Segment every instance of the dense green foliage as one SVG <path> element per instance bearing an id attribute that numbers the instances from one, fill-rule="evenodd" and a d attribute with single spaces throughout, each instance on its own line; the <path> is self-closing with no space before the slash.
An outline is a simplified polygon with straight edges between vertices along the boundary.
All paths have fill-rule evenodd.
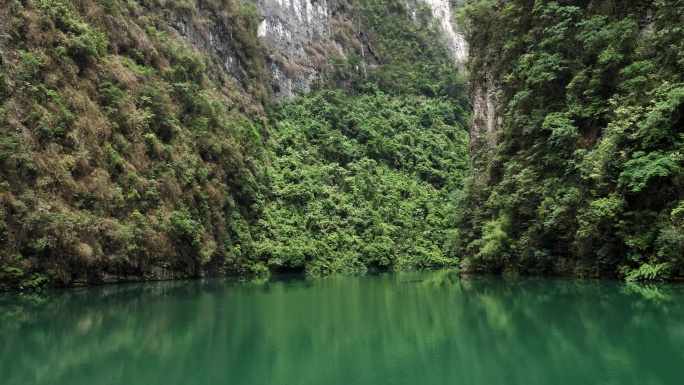
<path id="1" fill-rule="evenodd" d="M 242 229 L 240 247 L 250 255 L 253 272 L 303 270 L 314 275 L 363 270 L 370 267 L 405 268 L 451 265 L 458 262 L 458 256 L 446 257 L 448 233 L 453 209 L 448 208 L 451 194 L 460 188 L 468 164 L 464 83 L 441 40 L 441 33 L 425 3 L 378 0 L 369 1 L 338 0 L 330 5 L 347 17 L 354 15 L 353 32 L 361 30 L 359 46 L 366 46 L 368 50 L 349 54 L 346 58 L 331 58 L 331 67 L 320 77 L 319 90 L 276 106 L 268 147 L 270 160 L 264 172 L 268 187 L 257 226 Z M 342 42 L 351 40 L 348 20 L 337 20 L 334 32 Z M 415 20 L 411 18 L 411 7 L 418 7 Z"/>
<path id="2" fill-rule="evenodd" d="M 263 274 L 284 269 L 316 274 L 363 269 L 372 266 L 400 268 L 454 264 L 458 258 L 445 256 L 449 192 L 459 188 L 467 164 L 463 84 L 439 39 L 439 32 L 423 6 L 412 21 L 407 3 L 400 1 L 336 1 L 355 22 L 343 22 L 336 32 L 366 30 L 365 47 L 376 47 L 363 62 L 363 51 L 331 59 L 319 82 L 323 90 L 275 107 L 267 93 L 266 47 L 257 36 L 258 8 L 250 0 L 153 0 L 142 2 L 131 0 L 13 0 L 0 10 L 0 22 L 7 32 L 0 37 L 0 289 L 196 276 L 206 274 Z M 229 69 L 215 46 L 230 47 L 236 67 Z"/>
<path id="3" fill-rule="evenodd" d="M 470 269 L 527 273 L 566 273 L 586 275 L 618 275 L 629 280 L 679 278 L 684 272 L 684 201 L 682 165 L 684 100 L 684 7 L 681 1 L 671 0 L 613 2 L 604 0 L 580 1 L 487 0 L 470 2 L 464 13 L 469 19 L 468 38 L 472 47 L 470 69 L 472 87 L 477 87 L 488 74 L 494 77 L 498 86 L 498 104 L 502 120 L 498 132 L 473 145 L 478 149 L 473 175 L 459 204 L 457 243 Z"/>
<path id="4" fill-rule="evenodd" d="M 262 219 L 254 253 L 271 269 L 293 269 L 306 268 L 307 272 L 316 274 L 363 269 L 370 266 L 401 268 L 455 264 L 458 258 L 447 259 L 443 251 L 446 235 L 449 193 L 460 187 L 467 164 L 467 134 L 462 127 L 463 111 L 448 100 L 409 95 L 392 97 L 369 85 L 365 92 L 352 97 L 341 91 L 323 91 L 301 97 L 278 108 L 278 121 L 273 130 L 274 152 L 266 173 L 272 185 Z"/>

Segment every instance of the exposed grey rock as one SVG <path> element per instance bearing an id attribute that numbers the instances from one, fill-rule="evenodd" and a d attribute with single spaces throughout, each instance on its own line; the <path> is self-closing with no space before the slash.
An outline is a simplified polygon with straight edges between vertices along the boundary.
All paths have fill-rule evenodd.
<path id="1" fill-rule="evenodd" d="M 476 164 L 483 160 L 496 144 L 496 133 L 503 120 L 501 115 L 498 101 L 499 87 L 492 74 L 486 73 L 484 78 L 476 81 L 470 81 L 469 88 L 469 98 L 471 102 L 472 110 L 470 118 L 470 146 L 471 162 Z"/>
<path id="2" fill-rule="evenodd" d="M 224 71 L 236 79 L 238 84 L 241 84 L 240 73 L 236 52 L 231 42 L 229 33 L 221 23 L 215 23 L 208 27 L 203 26 L 199 27 L 190 22 L 191 18 L 181 14 L 176 16 L 175 20 L 171 22 L 172 32 L 183 39 L 187 45 L 215 54 L 222 62 Z M 207 12 L 203 5 L 203 1 L 199 0 L 197 5 L 200 12 Z M 208 15 L 208 19 L 212 19 L 211 15 Z"/>
<path id="3" fill-rule="evenodd" d="M 331 27 L 333 16 L 328 0 L 256 0 L 262 17 L 257 33 L 266 43 L 271 51 L 269 57 L 269 67 L 271 74 L 271 95 L 279 99 L 292 97 L 297 90 L 309 91 L 312 82 L 326 66 L 330 56 L 346 57 L 349 52 L 344 52 L 341 42 L 335 41 Z M 456 63 L 462 65 L 467 58 L 467 45 L 463 35 L 453 23 L 451 0 L 406 0 L 409 14 L 415 21 L 415 13 L 420 2 L 429 6 L 433 15 L 443 32 L 445 42 Z M 377 61 L 377 57 L 365 38 L 364 31 L 356 31 L 359 46 L 350 48 L 361 54 L 364 64 L 371 65 Z M 344 13 L 348 11 L 341 8 L 335 16 L 337 20 L 347 18 L 351 21 L 354 15 Z"/>
<path id="4" fill-rule="evenodd" d="M 331 44 L 332 40 L 328 22 L 332 19 L 327 0 L 256 0 L 261 13 L 262 20 L 258 28 L 258 34 L 266 43 L 272 52 L 269 56 L 269 67 L 271 74 L 271 92 L 273 96 L 279 99 L 293 96 L 295 91 L 300 90 L 308 91 L 312 80 L 317 76 L 317 68 L 321 67 L 321 60 L 325 61 L 330 54 L 344 55 L 341 49 Z"/>
<path id="5" fill-rule="evenodd" d="M 472 117 L 475 134 L 491 134 L 495 132 L 497 127 L 501 122 L 501 118 L 498 114 L 497 107 L 496 95 L 498 88 L 491 74 L 487 74 L 485 78 L 474 87 L 471 93 L 471 97 L 473 108 Z"/>
<path id="6" fill-rule="evenodd" d="M 262 37 L 272 49 L 289 58 L 304 57 L 303 47 L 313 41 L 318 40 L 329 39 L 330 33 L 327 23 L 331 17 L 327 0 L 256 0 L 263 18 L 258 30 L 258 35 Z"/>
<path id="7" fill-rule="evenodd" d="M 464 36 L 459 30 L 452 17 L 453 12 L 451 0 L 424 0 L 430 8 L 434 18 L 438 21 L 444 37 L 446 45 L 453 58 L 459 67 L 463 68 L 463 65 L 468 57 L 468 46 Z M 460 5 L 460 1 L 457 3 Z"/>

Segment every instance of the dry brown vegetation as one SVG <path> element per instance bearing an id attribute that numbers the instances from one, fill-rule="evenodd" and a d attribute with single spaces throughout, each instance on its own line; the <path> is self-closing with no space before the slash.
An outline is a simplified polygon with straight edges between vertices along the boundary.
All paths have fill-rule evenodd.
<path id="1" fill-rule="evenodd" d="M 182 275 L 194 275 L 208 269 L 242 271 L 250 267 L 228 256 L 238 236 L 227 226 L 226 215 L 236 222 L 252 220 L 261 164 L 259 128 L 246 116 L 261 116 L 266 99 L 264 47 L 256 36 L 253 4 L 243 1 L 217 0 L 194 1 L 154 0 L 143 3 L 124 0 L 97 1 L 91 0 L 14 0 L 0 11 L 0 20 L 8 33 L 0 35 L 0 85 L 12 91 L 0 96 L 0 288 L 27 288 L 86 280 L 97 283 L 111 276 L 146 276 L 153 264 L 162 264 Z M 239 80 L 226 72 L 222 62 L 212 52 L 208 37 L 218 31 L 233 48 L 239 63 Z M 172 22 L 182 19 L 196 35 L 181 39 Z"/>

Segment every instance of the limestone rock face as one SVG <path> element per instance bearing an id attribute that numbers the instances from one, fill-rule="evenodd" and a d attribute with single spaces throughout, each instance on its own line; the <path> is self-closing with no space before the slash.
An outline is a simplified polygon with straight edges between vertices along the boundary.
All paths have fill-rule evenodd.
<path id="1" fill-rule="evenodd" d="M 258 29 L 258 35 L 265 39 L 270 47 L 281 54 L 293 58 L 304 55 L 303 47 L 318 39 L 327 39 L 330 35 L 327 23 L 331 17 L 327 0 L 256 0 L 261 12 L 262 21 Z"/>
<path id="2" fill-rule="evenodd" d="M 365 32 L 361 30 L 354 31 L 354 44 L 349 46 L 350 41 L 338 41 L 335 27 L 342 25 L 356 25 L 353 14 L 346 8 L 333 9 L 329 0 L 256 0 L 262 19 L 258 29 L 258 35 L 265 41 L 270 51 L 268 55 L 271 78 L 270 90 L 272 95 L 278 99 L 292 97 L 297 90 L 309 91 L 313 80 L 328 64 L 328 60 L 330 56 L 346 57 L 350 50 L 359 51 L 365 64 L 374 64 L 375 57 L 370 47 L 364 42 Z M 468 49 L 464 36 L 454 23 L 452 0 L 407 0 L 407 9 L 412 13 L 420 6 L 428 6 L 436 22 L 443 32 L 444 40 L 456 63 L 462 68 L 467 59 Z"/>
<path id="3" fill-rule="evenodd" d="M 459 30 L 453 19 L 453 10 L 451 0 L 424 0 L 430 8 L 434 17 L 441 27 L 446 44 L 456 63 L 462 66 L 468 58 L 468 46 L 464 36 Z M 457 4 L 461 5 L 459 1 Z"/>
<path id="4" fill-rule="evenodd" d="M 500 89 L 497 79 L 497 75 L 492 73 L 486 69 L 483 70 L 480 76 L 470 76 L 468 87 L 469 98 L 472 108 L 470 130 L 470 139 L 471 161 L 475 164 L 486 158 L 486 154 L 490 152 L 495 144 L 497 128 L 501 125 L 502 119 L 498 97 Z M 499 6 L 503 6 L 506 0 L 495 0 Z"/>
<path id="5" fill-rule="evenodd" d="M 341 48 L 332 41 L 329 25 L 331 14 L 327 0 L 257 0 L 262 19 L 258 29 L 258 34 L 267 44 L 270 50 L 268 57 L 271 76 L 271 94 L 277 98 L 292 97 L 296 90 L 308 91 L 311 82 L 321 67 L 325 65 L 326 57 L 331 54 L 343 56 Z"/>
<path id="6" fill-rule="evenodd" d="M 253 0 L 258 7 L 260 19 L 256 34 L 266 44 L 266 57 L 270 78 L 268 86 L 271 96 L 280 99 L 292 97 L 298 91 L 309 91 L 315 78 L 329 66 L 331 57 L 345 57 L 352 52 L 360 56 L 366 65 L 378 64 L 383 58 L 378 58 L 366 38 L 366 32 L 359 27 L 358 19 L 351 7 L 341 6 L 333 0 Z M 223 73 L 235 80 L 238 87 L 245 82 L 245 71 L 241 70 L 246 64 L 241 62 L 235 46 L 236 37 L 231 35 L 229 22 L 220 18 L 207 4 L 205 0 L 196 0 L 196 10 L 210 23 L 198 23 L 196 17 L 169 11 L 169 30 L 189 45 L 213 54 L 221 60 Z M 468 45 L 453 17 L 454 8 L 461 6 L 461 0 L 405 0 L 409 14 L 415 21 L 415 13 L 419 8 L 427 6 L 443 34 L 444 42 L 458 67 L 463 71 L 468 55 Z"/>
<path id="7" fill-rule="evenodd" d="M 498 112 L 497 101 L 496 97 L 498 88 L 495 82 L 494 77 L 488 74 L 478 83 L 471 83 L 470 98 L 473 110 L 471 116 L 472 125 L 471 136 L 471 147 L 475 147 L 486 146 L 494 133 L 501 122 L 501 117 Z"/>

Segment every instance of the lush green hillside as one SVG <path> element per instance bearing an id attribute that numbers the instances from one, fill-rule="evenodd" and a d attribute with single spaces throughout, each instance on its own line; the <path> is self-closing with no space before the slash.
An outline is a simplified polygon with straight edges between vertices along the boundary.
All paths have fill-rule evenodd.
<path id="1" fill-rule="evenodd" d="M 684 112 L 684 6 L 677 0 L 584 1 L 470 0 L 462 13 L 471 48 L 470 90 L 490 86 L 500 119 L 494 132 L 486 133 L 476 121 L 471 141 L 473 160 L 468 170 L 464 87 L 427 7 L 416 1 L 331 0 L 331 32 L 348 55 L 324 58 L 314 92 L 280 103 L 269 98 L 267 62 L 271 52 L 257 36 L 258 8 L 249 0 L 174 1 L 170 0 L 11 0 L 0 11 L 0 117 L 0 289 L 220 274 L 265 274 L 276 271 L 304 271 L 312 275 L 374 267 L 405 268 L 461 263 L 466 270 L 532 274 L 608 275 L 630 279 L 674 279 L 684 276 L 683 116 Z"/>
<path id="2" fill-rule="evenodd" d="M 360 52 L 332 59 L 318 82 L 320 91 L 279 106 L 268 97 L 267 47 L 257 38 L 258 8 L 249 0 L 106 0 L 11 0 L 0 8 L 0 204 L 0 289 L 194 276 L 206 274 L 261 274 L 282 270 L 304 270 L 313 274 L 362 269 L 370 266 L 401 267 L 452 264 L 457 259 L 444 256 L 448 192 L 459 187 L 467 163 L 462 86 L 424 6 L 414 22 L 404 1 L 336 1 L 336 34 L 356 39 L 357 30 L 364 30 L 363 43 L 376 48 L 365 65 Z M 346 91 L 324 91 L 340 87 Z"/>
<path id="3" fill-rule="evenodd" d="M 300 271 L 315 275 L 364 270 L 368 268 L 414 268 L 455 265 L 460 257 L 449 252 L 454 210 L 451 206 L 453 194 L 460 190 L 469 164 L 467 132 L 467 106 L 464 81 L 441 41 L 441 33 L 424 4 L 418 8 L 416 20 L 412 20 L 407 2 L 396 0 L 338 0 L 331 3 L 338 17 L 333 24 L 335 33 L 342 42 L 355 39 L 351 31 L 361 30 L 363 43 L 373 48 L 364 62 L 360 52 L 352 52 L 345 57 L 331 57 L 328 70 L 323 72 L 317 84 L 318 90 L 275 105 L 266 146 L 268 157 L 264 170 L 266 188 L 257 225 L 237 229 L 240 250 L 248 259 L 251 272 Z"/>
<path id="4" fill-rule="evenodd" d="M 463 128 L 465 114 L 460 107 L 448 100 L 413 95 L 391 96 L 369 84 L 363 93 L 351 96 L 341 91 L 321 91 L 279 106 L 273 134 L 272 161 L 266 168 L 266 175 L 271 185 L 251 255 L 255 255 L 271 269 L 305 269 L 310 273 L 317 274 L 364 269 L 371 266 L 401 268 L 452 265 L 458 263 L 458 258 L 447 258 L 444 251 L 448 225 L 450 193 L 460 188 L 467 165 L 467 134 Z"/>
<path id="5" fill-rule="evenodd" d="M 477 148 L 475 169 L 459 205 L 458 235 L 456 241 L 469 269 L 526 273 L 558 273 L 619 276 L 628 279 L 658 279 L 681 278 L 684 272 L 684 198 L 682 164 L 684 121 L 684 10 L 681 1 L 669 0 L 643 1 L 534 1 L 530 0 L 492 1 L 470 1 L 465 14 L 470 21 L 468 35 L 472 50 L 470 67 L 471 87 L 478 87 L 488 74 L 496 79 L 502 121 L 497 132 L 473 144 Z"/>
<path id="6" fill-rule="evenodd" d="M 452 195 L 460 189 L 469 164 L 467 132 L 467 106 L 464 81 L 442 41 L 441 33 L 425 3 L 399 0 L 339 0 L 330 2 L 334 11 L 333 32 L 340 42 L 348 42 L 352 53 L 343 58 L 330 57 L 330 68 L 322 74 L 317 91 L 277 106 L 269 144 L 269 164 L 265 171 L 270 187 L 256 231 L 247 241 L 257 261 L 256 270 L 296 271 L 304 269 L 309 275 L 364 270 L 370 267 L 403 269 L 458 264 L 458 256 L 449 252 L 453 220 Z M 369 48 L 365 53 L 357 48 L 361 43 Z"/>

